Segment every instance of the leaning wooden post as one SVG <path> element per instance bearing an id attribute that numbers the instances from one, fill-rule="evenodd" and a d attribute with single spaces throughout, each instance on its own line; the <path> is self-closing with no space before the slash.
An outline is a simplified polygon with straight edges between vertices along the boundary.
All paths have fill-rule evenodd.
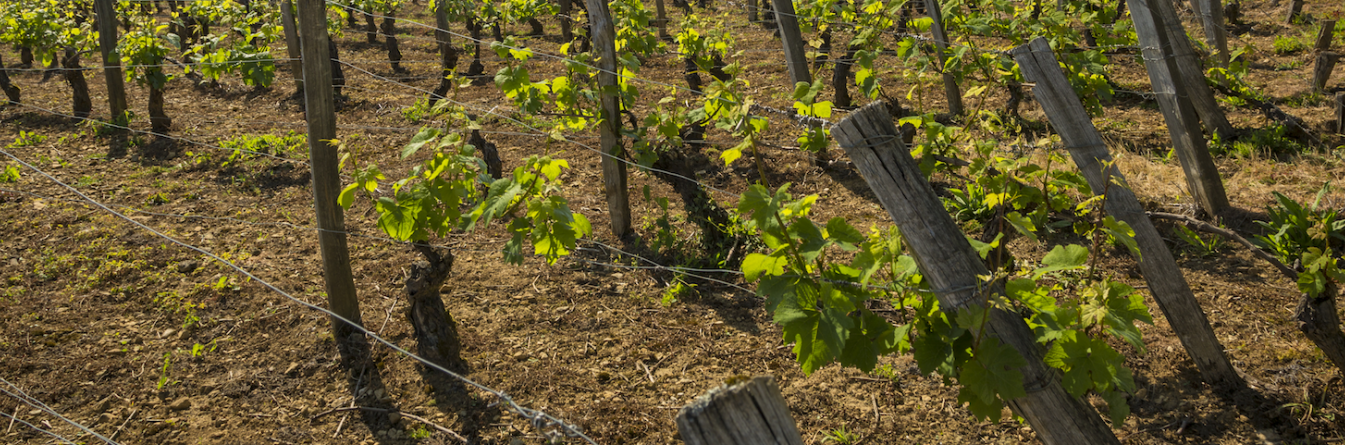
<path id="1" fill-rule="evenodd" d="M 1188 185 L 1197 202 L 1204 211 L 1213 216 L 1221 215 L 1229 206 L 1225 190 L 1201 132 L 1197 115 L 1190 102 L 1178 96 L 1178 91 L 1187 91 L 1184 85 L 1179 86 L 1179 70 L 1174 59 L 1164 48 L 1168 48 L 1170 39 L 1161 27 L 1163 22 L 1157 18 L 1147 0 L 1127 0 L 1135 28 L 1139 37 L 1146 68 L 1172 140 L 1173 145 L 1185 174 Z M 1161 3 L 1167 0 L 1154 0 Z"/>
<path id="2" fill-rule="evenodd" d="M 102 54 L 104 75 L 108 92 L 108 99 L 112 122 L 122 124 L 126 123 L 126 113 L 128 106 L 125 94 L 124 80 L 120 67 L 120 56 L 115 51 L 118 43 L 116 11 L 111 0 L 95 0 L 95 6 L 99 36 L 99 46 Z"/>
<path id="3" fill-rule="evenodd" d="M 1340 57 L 1339 54 L 1332 52 L 1323 52 L 1317 55 L 1313 71 L 1312 88 L 1315 93 L 1324 93 L 1326 85 Z"/>
<path id="4" fill-rule="evenodd" d="M 805 443 L 772 376 L 759 376 L 747 381 L 712 389 L 681 409 L 676 418 L 679 433 L 686 445 L 801 445 Z"/>
<path id="5" fill-rule="evenodd" d="M 948 39 L 943 26 L 941 7 L 937 0 L 925 0 L 927 12 L 932 20 L 931 29 L 935 40 L 937 57 L 939 64 L 938 69 L 941 73 L 950 113 L 954 115 L 963 115 L 965 111 L 956 77 L 951 73 L 946 72 L 947 63 Z"/>
<path id="6" fill-rule="evenodd" d="M 1334 39 L 1334 29 L 1337 22 L 1336 20 L 1323 20 L 1317 37 L 1314 46 L 1314 50 L 1320 52 L 1329 50 L 1333 39 Z"/>
<path id="7" fill-rule="evenodd" d="M 1335 125 L 1335 133 L 1345 135 L 1345 93 L 1337 93 L 1335 100 L 1335 116 L 1336 120 Z"/>
<path id="8" fill-rule="evenodd" d="M 335 144 L 336 126 L 328 35 L 326 25 L 326 8 L 323 0 L 297 0 L 305 91 L 305 107 L 317 224 L 320 231 L 318 237 L 323 263 L 323 272 L 329 307 L 332 312 L 356 325 L 362 324 L 351 268 L 342 211 L 337 201 L 341 189 L 337 148 Z M 354 331 L 354 327 L 333 319 L 333 334 L 338 341 L 344 341 Z"/>
<path id="9" fill-rule="evenodd" d="M 1223 3 L 1219 0 L 1192 0 L 1192 4 L 1202 23 L 1206 43 L 1209 47 L 1218 52 L 1218 59 L 1221 67 L 1228 68 L 1230 61 L 1223 9 Z"/>
<path id="10" fill-rule="evenodd" d="M 1014 49 L 1013 54 L 1026 80 L 1035 83 L 1032 94 L 1040 104 L 1079 169 L 1095 193 L 1106 191 L 1106 213 L 1126 223 L 1134 230 L 1140 253 L 1137 260 L 1151 292 L 1174 330 L 1207 382 L 1238 384 L 1242 381 L 1228 360 L 1205 315 L 1161 235 L 1154 226 L 1112 159 L 1101 136 L 1092 123 L 1081 102 L 1061 70 L 1046 38 L 1036 38 L 1028 44 Z"/>
<path id="11" fill-rule="evenodd" d="M 664 0 L 655 0 L 656 12 L 656 23 L 659 40 L 670 40 L 671 36 L 667 32 L 667 25 L 669 21 L 666 14 L 665 4 Z"/>
<path id="12" fill-rule="evenodd" d="M 783 45 L 786 62 L 791 81 L 794 85 L 800 82 L 811 84 L 812 82 L 806 58 L 805 49 L 792 0 L 771 0 Z"/>
<path id="13" fill-rule="evenodd" d="M 1167 55 L 1173 59 L 1178 71 L 1173 72 L 1179 78 L 1177 93 L 1187 97 L 1209 134 L 1216 134 L 1223 138 L 1232 137 L 1234 129 L 1224 113 L 1219 107 L 1212 90 L 1206 80 L 1201 58 L 1196 52 L 1171 2 L 1166 0 L 1151 2 L 1154 7 L 1152 11 L 1158 23 L 1165 30 L 1171 46 Z"/>
<path id="14" fill-rule="evenodd" d="M 289 65 L 295 84 L 296 94 L 302 94 L 304 90 L 303 85 L 303 74 L 301 56 L 301 45 L 299 38 L 298 29 L 294 17 L 293 3 L 292 0 L 284 0 L 280 3 L 282 26 L 286 41 L 288 58 L 290 58 Z"/>
<path id="15" fill-rule="evenodd" d="M 1304 0 L 1290 0 L 1289 5 L 1288 12 L 1284 23 L 1292 25 L 1298 18 L 1304 5 Z"/>
<path id="16" fill-rule="evenodd" d="M 922 273 L 935 292 L 944 313 L 954 313 L 964 307 L 983 304 L 986 285 L 991 292 L 1003 292 L 1000 282 L 984 282 L 981 277 L 990 277 L 990 272 L 947 212 L 902 142 L 884 102 L 878 101 L 861 108 L 831 128 L 831 135 L 845 150 L 900 230 Z M 1025 359 L 1026 365 L 1018 369 L 1022 374 L 1027 395 L 1007 401 L 1010 407 L 1026 419 L 1045 444 L 1119 444 L 1118 440 L 1092 407 L 1067 393 L 1058 380 L 1057 372 L 1044 364 L 1044 350 L 1020 315 L 994 308 L 987 327 L 988 332 L 1014 348 Z"/>
<path id="17" fill-rule="evenodd" d="M 605 0 L 586 0 L 590 20 L 593 46 L 598 53 L 598 82 L 602 92 L 601 100 L 600 149 L 604 154 L 601 161 L 603 170 L 604 183 L 612 233 L 618 237 L 625 236 L 630 230 L 630 212 L 627 185 L 627 169 L 623 163 L 624 153 L 620 137 L 620 105 L 616 90 L 618 87 L 614 24 Z"/>

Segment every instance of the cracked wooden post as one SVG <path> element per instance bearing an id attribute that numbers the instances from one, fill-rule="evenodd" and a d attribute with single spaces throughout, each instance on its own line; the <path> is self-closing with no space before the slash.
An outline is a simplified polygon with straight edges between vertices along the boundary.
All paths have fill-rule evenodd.
<path id="1" fill-rule="evenodd" d="M 350 264 L 342 210 L 337 201 L 341 188 L 338 167 L 337 147 L 332 143 L 336 138 L 336 122 L 334 106 L 332 67 L 326 23 L 326 8 L 323 0 L 298 0 L 297 16 L 301 41 L 305 90 L 305 107 L 311 163 L 316 219 L 319 229 L 318 238 L 323 265 L 323 273 L 329 308 L 335 314 L 355 325 L 361 325 L 361 317 Z M 355 330 L 353 326 L 333 318 L 333 335 L 339 341 L 345 341 Z"/>
<path id="2" fill-rule="evenodd" d="M 1170 44 L 1169 34 L 1164 29 L 1164 23 L 1150 7 L 1150 0 L 1127 0 L 1135 28 L 1138 35 L 1146 68 L 1154 91 L 1189 188 L 1200 208 L 1210 215 L 1217 216 L 1229 208 L 1228 200 L 1220 177 L 1201 132 L 1198 118 L 1189 98 L 1179 96 L 1179 92 L 1185 95 L 1189 90 L 1181 83 L 1180 71 L 1174 58 L 1166 49 Z M 1168 0 L 1152 0 L 1153 3 L 1162 3 Z"/>
<path id="3" fill-rule="evenodd" d="M 1300 16 L 1302 8 L 1304 5 L 1304 0 L 1290 0 L 1289 5 L 1288 12 L 1286 16 L 1285 23 L 1291 25 L 1295 23 Z"/>
<path id="4" fill-rule="evenodd" d="M 1334 39 L 1334 29 L 1337 22 L 1336 20 L 1321 20 L 1321 27 L 1313 47 L 1315 51 L 1321 52 L 1329 50 L 1333 39 Z"/>
<path id="5" fill-rule="evenodd" d="M 1337 93 L 1335 100 L 1335 115 L 1336 119 L 1335 126 L 1335 133 L 1340 134 L 1345 134 L 1345 93 Z"/>
<path id="6" fill-rule="evenodd" d="M 678 413 L 676 421 L 682 440 L 688 445 L 804 445 L 803 440 L 775 381 L 772 376 L 758 376 L 746 381 L 712 389 L 685 406 Z"/>
<path id="7" fill-rule="evenodd" d="M 1206 78 L 1202 59 L 1197 53 L 1171 2 L 1165 0 L 1150 2 L 1154 5 L 1153 14 L 1163 27 L 1171 44 L 1168 56 L 1174 59 L 1177 69 L 1175 73 L 1179 81 L 1179 94 L 1186 95 L 1208 134 L 1216 134 L 1225 139 L 1230 138 L 1234 135 L 1234 130 L 1224 112 L 1220 109 Z M 1200 127 L 1196 124 L 1196 130 L 1199 135 Z"/>
<path id="8" fill-rule="evenodd" d="M 1210 324 L 1167 246 L 1134 194 L 1126 185 L 1125 178 L 1117 168 L 1110 166 L 1112 159 L 1101 136 L 1094 126 L 1078 97 L 1060 69 L 1055 56 L 1046 40 L 1038 37 L 1028 44 L 1014 49 L 1013 54 L 1026 80 L 1036 84 L 1032 91 L 1081 172 L 1095 193 L 1107 190 L 1105 206 L 1108 214 L 1128 224 L 1134 230 L 1140 253 L 1137 261 L 1155 300 L 1206 381 L 1212 384 L 1226 383 L 1239 385 L 1243 382 L 1230 363 Z"/>
<path id="9" fill-rule="evenodd" d="M 931 29 L 935 40 L 937 57 L 947 99 L 949 106 L 949 112 L 954 115 L 963 115 L 965 111 L 956 77 L 955 75 L 945 72 L 948 47 L 948 39 L 943 26 L 941 7 L 937 0 L 925 0 L 927 12 L 932 20 Z"/>
<path id="10" fill-rule="evenodd" d="M 990 292 L 1003 293 L 1002 284 L 983 282 L 981 278 L 991 273 L 941 203 L 902 141 L 884 102 L 878 100 L 852 113 L 832 128 L 831 135 L 845 150 L 900 230 L 924 277 L 935 292 L 943 312 L 948 313 L 981 302 L 984 286 L 991 286 Z M 1014 348 L 1025 359 L 1026 365 L 1018 369 L 1023 374 L 1027 395 L 1006 402 L 1014 411 L 1024 417 L 1045 444 L 1120 444 L 1094 409 L 1066 392 L 1058 381 L 1057 372 L 1044 364 L 1044 351 L 1031 330 L 1019 314 L 994 309 L 989 318 L 987 332 Z"/>
<path id="11" fill-rule="evenodd" d="M 1339 54 L 1332 52 L 1324 52 L 1317 55 L 1313 69 L 1312 90 L 1316 93 L 1323 93 L 1333 71 L 1340 58 Z"/>
<path id="12" fill-rule="evenodd" d="M 622 237 L 631 231 L 631 219 L 627 183 L 627 169 L 621 161 L 624 155 L 620 133 L 620 105 L 616 90 L 618 86 L 617 72 L 618 64 L 615 48 L 615 32 L 609 9 L 605 0 L 586 0 L 592 33 L 591 38 L 594 49 L 598 54 L 597 66 L 601 70 L 597 75 L 602 92 L 601 99 L 600 149 L 604 154 L 601 161 L 611 229 L 614 236 Z"/>
<path id="13" fill-rule="evenodd" d="M 805 48 L 792 0 L 771 0 L 773 7 L 784 50 L 785 59 L 792 84 L 795 85 L 801 82 L 811 85 L 812 81 L 806 58 Z M 792 88 L 788 91 L 792 93 Z"/>
<path id="14" fill-rule="evenodd" d="M 304 89 L 303 84 L 303 77 L 301 49 L 297 26 L 294 16 L 294 12 L 292 0 L 283 0 L 280 5 L 282 25 L 287 47 L 287 54 L 290 59 L 289 66 L 292 72 L 293 80 L 295 84 L 296 94 L 303 94 Z"/>
<path id="15" fill-rule="evenodd" d="M 1227 33 L 1225 28 L 1224 7 L 1220 0 L 1191 0 L 1192 6 L 1201 21 L 1206 43 L 1213 51 L 1217 51 L 1220 66 L 1226 69 L 1229 65 L 1230 61 L 1227 39 Z"/>

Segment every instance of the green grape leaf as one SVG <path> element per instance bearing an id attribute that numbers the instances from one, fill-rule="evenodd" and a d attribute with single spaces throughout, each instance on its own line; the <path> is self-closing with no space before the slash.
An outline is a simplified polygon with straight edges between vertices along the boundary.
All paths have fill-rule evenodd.
<path id="1" fill-rule="evenodd" d="M 1009 222 L 1017 231 L 1023 235 L 1028 237 L 1034 241 L 1038 240 L 1036 233 L 1037 229 L 1031 220 L 1023 216 L 1018 212 L 1009 212 L 1005 214 L 1005 220 Z"/>
<path id="2" fill-rule="evenodd" d="M 1124 221 L 1119 221 L 1111 216 L 1107 216 L 1104 220 L 1104 226 L 1108 234 L 1127 247 L 1136 258 L 1137 260 L 1141 259 L 1141 252 L 1137 243 L 1134 230 Z"/>
<path id="3" fill-rule="evenodd" d="M 412 209 L 408 209 L 401 206 L 393 199 L 386 197 L 380 197 L 376 203 L 376 208 L 379 213 L 378 226 L 390 237 L 402 241 L 410 241 L 415 232 L 415 215 Z"/>
<path id="4" fill-rule="evenodd" d="M 349 210 L 353 204 L 356 190 L 360 188 L 360 183 L 352 183 L 342 190 L 338 197 L 338 204 L 345 210 Z"/>
<path id="5" fill-rule="evenodd" d="M 1054 248 L 1042 259 L 1042 263 L 1045 267 L 1039 268 L 1034 271 L 1034 278 L 1039 277 L 1047 273 L 1056 271 L 1080 269 L 1086 264 L 1089 252 L 1084 246 L 1074 245 L 1063 246 L 1059 245 Z"/>
<path id="6" fill-rule="evenodd" d="M 863 243 L 865 239 L 864 235 L 852 226 L 843 218 L 836 217 L 828 221 L 826 228 L 826 237 L 848 251 L 852 251 L 856 249 L 856 245 Z"/>
<path id="7" fill-rule="evenodd" d="M 1023 376 L 1017 369 L 1027 364 L 1021 355 L 1011 347 L 1002 343 L 995 337 L 985 337 L 976 348 L 974 358 L 964 364 L 959 375 L 958 382 L 962 387 L 959 394 L 959 401 L 967 403 L 975 416 L 979 419 L 999 420 L 1003 401 L 1017 398 L 1026 395 L 1023 383 Z"/>
<path id="8" fill-rule="evenodd" d="M 415 154 L 421 148 L 428 143 L 435 141 L 440 135 L 440 130 L 428 127 L 422 127 L 420 130 L 402 150 L 400 156 L 401 159 L 405 159 Z"/>
<path id="9" fill-rule="evenodd" d="M 758 253 L 751 253 L 742 262 L 741 268 L 745 276 L 746 281 L 751 282 L 755 281 L 764 274 L 767 275 L 779 275 L 784 273 L 784 268 L 788 264 L 788 260 L 782 253 L 778 252 L 775 254 L 769 255 Z"/>

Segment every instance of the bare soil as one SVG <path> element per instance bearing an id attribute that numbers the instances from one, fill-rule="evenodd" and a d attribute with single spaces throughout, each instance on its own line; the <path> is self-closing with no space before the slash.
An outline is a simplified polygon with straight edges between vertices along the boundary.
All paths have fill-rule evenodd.
<path id="1" fill-rule="evenodd" d="M 402 410 L 483 444 L 543 443 L 548 430 L 506 411 L 486 393 L 440 380 L 406 356 L 378 345 L 369 348 L 371 366 L 354 369 L 344 366 L 327 318 L 221 265 L 88 204 L 44 176 L 24 169 L 21 181 L 0 186 L 0 376 L 52 409 L 122 443 L 207 444 L 316 443 L 459 443 L 446 435 L 411 420 L 373 411 L 329 411 L 354 405 Z M 505 232 L 498 226 L 439 240 L 453 249 L 457 262 L 442 295 L 460 330 L 467 377 L 582 428 L 600 444 L 680 444 L 673 419 L 681 405 L 736 375 L 774 374 L 808 444 L 843 428 L 864 443 L 1035 443 L 1035 433 L 1026 424 L 976 422 L 940 379 L 920 376 L 909 356 L 883 358 L 881 376 L 833 366 L 804 377 L 758 298 L 732 273 L 705 273 L 719 282 L 687 277 L 697 287 L 669 307 L 659 303 L 674 275 L 593 242 L 553 267 L 534 257 L 518 268 L 500 261 Z M 220 166 L 228 154 L 210 146 L 239 135 L 304 132 L 304 117 L 283 64 L 272 89 L 254 90 L 232 79 L 210 88 L 175 79 L 165 93 L 175 140 L 139 135 L 128 150 L 114 150 L 86 124 L 42 110 L 70 114 L 70 90 L 57 78 L 42 84 L 40 71 L 10 72 L 27 104 L 0 109 L 0 141 L 16 141 L 21 131 L 47 136 L 44 141 L 4 149 L 156 231 L 229 259 L 303 302 L 325 306 L 307 165 L 259 157 Z M 1113 430 L 1127 444 L 1334 443 L 1345 439 L 1345 396 L 1340 374 L 1299 331 L 1291 317 L 1298 294 L 1293 284 L 1228 240 L 1213 255 L 1202 256 L 1173 242 L 1185 274 L 1235 365 L 1245 374 L 1253 393 L 1228 393 L 1205 385 L 1157 309 L 1155 325 L 1143 327 L 1148 354 L 1126 351 L 1139 388 L 1129 399 L 1135 414 Z M 1312 54 L 1275 54 L 1273 37 L 1315 31 L 1315 25 L 1282 25 L 1288 3 L 1242 2 L 1247 31 L 1230 36 L 1230 47 L 1255 46 L 1252 82 L 1327 142 L 1302 155 L 1218 159 L 1230 198 L 1243 215 L 1226 223 L 1252 233 L 1275 191 L 1303 201 L 1345 174 L 1328 102 L 1308 95 Z M 406 74 L 393 74 L 380 47 L 365 43 L 362 32 L 348 30 L 339 40 L 343 59 L 382 77 L 411 76 L 400 83 L 346 68 L 347 94 L 338 113 L 341 138 L 396 179 L 414 165 L 395 156 L 419 125 L 400 113 L 437 84 L 437 57 L 426 29 L 402 27 Z M 670 198 L 674 217 L 685 213 L 669 184 L 633 170 L 630 177 L 637 236 L 622 240 L 610 235 L 597 154 L 579 145 L 546 142 L 512 121 L 486 117 L 486 131 L 510 170 L 530 154 L 548 153 L 570 160 L 564 191 L 573 208 L 593 220 L 594 240 L 668 265 L 675 259 L 649 249 L 660 210 L 639 191 Z M 1177 163 L 1166 161 L 1167 133 L 1154 102 L 1123 95 L 1096 120 L 1141 198 L 1154 210 L 1191 212 L 1192 204 Z M 838 161 L 822 168 L 793 142 L 798 129 L 777 118 L 762 161 L 769 184 L 792 183 L 795 196 L 818 193 L 817 218 L 845 217 L 858 228 L 890 226 L 886 213 L 839 149 L 831 148 Z M 361 202 L 345 216 L 364 326 L 414 351 L 402 283 L 415 255 L 407 246 L 382 240 L 371 206 Z M 790 89 L 776 42 L 732 3 L 715 4 L 734 34 L 756 101 L 788 110 Z M 701 182 L 737 194 L 760 177 L 748 159 L 726 169 L 716 158 L 733 140 L 711 129 L 705 163 L 693 166 Z M 0 411 L 86 443 L 98 443 L 56 418 L 4 396 Z M 666 55 L 645 61 L 642 77 L 682 86 L 681 60 Z M 1118 85 L 1147 91 L 1147 77 L 1132 56 L 1114 56 L 1111 69 Z M 458 91 L 457 101 L 507 114 L 509 105 L 494 86 Z M 1144 282 L 1125 252 L 1108 252 L 1102 267 L 1136 287 Z M 0 433 L 0 443 L 49 443 L 51 438 L 13 422 Z M 1224 105 L 1233 124 L 1242 130 L 1268 127 L 1259 111 Z M 106 118 L 102 72 L 89 71 L 96 117 Z M 1038 258 L 1052 246 L 1019 239 L 1010 246 L 1016 256 Z M 936 84 L 905 107 L 944 110 Z M 1303 10 L 1319 18 L 1341 6 L 1329 0 L 1309 0 Z M 558 62 L 538 58 L 528 63 L 536 78 L 559 72 Z M 646 84 L 645 100 L 668 94 L 690 101 L 691 93 Z M 895 71 L 885 71 L 889 93 L 899 98 L 909 88 Z M 556 37 L 520 38 L 543 52 L 556 52 Z M 680 238 L 693 241 L 700 235 L 694 224 L 675 217 Z M 148 90 L 131 87 L 131 107 L 142 116 Z M 1044 116 L 1029 99 L 1022 115 L 1043 129 Z M 409 19 L 431 24 L 433 19 L 408 4 Z M 482 58 L 490 74 L 501 64 L 486 48 Z M 1340 209 L 1345 194 L 1330 193 L 1324 204 Z M 733 207 L 733 196 L 712 192 L 720 206 Z M 1000 106 L 1006 95 L 997 91 L 986 106 Z M 545 21 L 547 34 L 559 33 L 553 18 Z M 278 155 L 304 160 L 303 150 Z M 573 138 L 591 147 L 593 134 Z M 1188 30 L 1200 33 L 1186 9 Z M 1339 74 L 1328 88 L 1342 90 Z M 143 116 L 133 127 L 148 130 Z"/>

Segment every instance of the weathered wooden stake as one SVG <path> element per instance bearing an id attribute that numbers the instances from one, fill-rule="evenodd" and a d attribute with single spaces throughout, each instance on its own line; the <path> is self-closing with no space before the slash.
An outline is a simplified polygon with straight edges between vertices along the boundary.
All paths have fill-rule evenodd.
<path id="1" fill-rule="evenodd" d="M 1206 43 L 1212 50 L 1217 51 L 1217 56 L 1221 67 L 1225 68 L 1229 67 L 1230 57 L 1228 47 L 1226 30 L 1224 26 L 1225 21 L 1222 0 L 1191 0 L 1192 6 L 1201 20 Z"/>
<path id="2" fill-rule="evenodd" d="M 1288 11 L 1285 21 L 1286 24 L 1294 24 L 1298 19 L 1301 13 L 1302 8 L 1304 4 L 1304 0 L 1290 0 Z"/>
<path id="3" fill-rule="evenodd" d="M 114 52 L 118 43 L 116 14 L 112 0 L 95 0 L 95 11 L 97 15 L 97 24 L 99 31 L 99 46 L 102 56 L 104 76 L 107 86 L 109 107 L 112 122 L 125 124 L 126 120 L 126 113 L 128 106 L 125 93 L 124 80 L 120 67 L 120 55 Z M 17 90 L 13 101 L 17 102 Z"/>
<path id="4" fill-rule="evenodd" d="M 1186 96 L 1199 118 L 1205 125 L 1205 131 L 1210 134 L 1217 134 L 1226 140 L 1232 137 L 1234 130 L 1224 113 L 1220 108 L 1206 79 L 1201 58 L 1197 53 L 1171 2 L 1165 0 L 1150 2 L 1154 5 L 1153 14 L 1162 20 L 1157 21 L 1163 27 L 1171 44 L 1170 51 L 1166 51 L 1167 55 L 1173 59 L 1178 70 L 1174 73 L 1179 80 L 1177 94 Z M 1198 124 L 1195 131 L 1200 131 Z"/>
<path id="5" fill-rule="evenodd" d="M 989 292 L 1003 293 L 1001 282 L 984 282 L 981 277 L 991 276 L 989 270 L 948 213 L 902 142 L 885 103 L 878 101 L 861 108 L 832 127 L 831 134 L 845 150 L 900 230 L 923 275 L 935 293 L 944 313 L 953 313 L 962 308 L 983 304 Z M 1118 440 L 1094 409 L 1066 392 L 1058 380 L 1057 372 L 1044 364 L 1044 351 L 1031 330 L 1019 314 L 993 308 L 986 331 L 1014 349 L 1025 359 L 1026 365 L 1018 369 L 1022 374 L 1027 395 L 1008 401 L 1010 407 L 1025 418 L 1045 444 L 1119 444 Z"/>
<path id="6" fill-rule="evenodd" d="M 1325 87 L 1340 57 L 1339 54 L 1332 52 L 1323 52 L 1317 55 L 1313 71 L 1312 88 L 1314 92 L 1321 93 L 1325 91 Z"/>
<path id="7" fill-rule="evenodd" d="M 305 115 L 307 124 L 317 225 L 320 230 L 318 236 L 329 308 L 333 313 L 356 325 L 362 324 L 358 300 L 356 295 L 346 238 L 342 210 L 337 201 L 341 189 L 337 148 L 333 142 L 336 138 L 336 125 L 329 45 L 330 41 L 326 26 L 326 8 L 323 0 L 297 0 L 305 90 Z M 345 341 L 354 330 L 352 326 L 333 318 L 333 335 L 340 341 Z"/>
<path id="8" fill-rule="evenodd" d="M 807 63 L 805 49 L 792 0 L 772 0 L 775 18 L 779 28 L 788 70 L 792 85 L 800 82 L 811 84 L 812 80 Z"/>
<path id="9" fill-rule="evenodd" d="M 1334 29 L 1337 22 L 1336 20 L 1322 20 L 1318 35 L 1314 45 L 1314 50 L 1320 52 L 1329 50 L 1333 39 L 1334 39 Z"/>
<path id="10" fill-rule="evenodd" d="M 289 65 L 295 85 L 296 94 L 302 94 L 304 89 L 303 84 L 303 74 L 301 56 L 302 53 L 299 38 L 297 25 L 294 17 L 293 0 L 282 0 L 280 5 L 282 25 L 287 47 L 287 54 L 290 59 Z"/>
<path id="11" fill-rule="evenodd" d="M 1335 128 L 1335 133 L 1340 134 L 1345 134 L 1345 93 L 1337 93 L 1335 100 L 1335 115 L 1336 119 Z"/>
<path id="12" fill-rule="evenodd" d="M 1241 384 L 1241 380 L 1227 358 L 1205 315 L 1161 235 L 1156 229 L 1113 161 L 1101 136 L 1094 126 L 1082 104 L 1059 67 L 1055 56 L 1045 38 L 1038 38 L 1012 52 L 1027 82 L 1034 82 L 1033 95 L 1040 104 L 1077 166 L 1095 193 L 1107 193 L 1105 203 L 1107 214 L 1127 223 L 1134 231 L 1140 251 L 1137 260 L 1154 298 L 1207 382 Z"/>
<path id="13" fill-rule="evenodd" d="M 605 154 L 601 160 L 611 228 L 614 236 L 622 237 L 629 233 L 631 221 L 627 184 L 627 170 L 621 159 L 625 156 L 620 136 L 620 105 L 616 90 L 618 86 L 614 23 L 611 18 L 609 9 L 605 0 L 586 0 L 592 32 L 591 40 L 598 55 L 598 82 L 602 92 L 601 103 L 600 148 Z"/>
<path id="14" fill-rule="evenodd" d="M 950 113 L 954 115 L 963 115 L 965 112 L 956 76 L 945 71 L 948 47 L 948 39 L 943 27 L 941 7 L 937 0 L 925 0 L 927 12 L 932 20 L 931 29 L 935 40 L 937 57 L 947 99 Z"/>
<path id="15" fill-rule="evenodd" d="M 656 12 L 656 20 L 655 22 L 658 29 L 658 37 L 662 40 L 669 40 L 672 38 L 667 32 L 667 26 L 669 19 L 667 18 L 665 4 L 664 0 L 655 0 Z"/>
<path id="16" fill-rule="evenodd" d="M 1221 215 L 1229 206 L 1225 190 L 1201 132 L 1197 115 L 1189 100 L 1178 96 L 1178 92 L 1190 91 L 1183 85 L 1178 85 L 1180 72 L 1172 55 L 1165 50 L 1170 44 L 1169 34 L 1162 27 L 1164 22 L 1158 18 L 1146 0 L 1127 0 L 1135 28 L 1139 38 L 1147 72 L 1166 122 L 1173 145 L 1185 174 L 1188 185 L 1197 202 L 1204 211 L 1213 216 Z M 1153 0 L 1159 4 L 1168 0 Z"/>
<path id="17" fill-rule="evenodd" d="M 772 376 L 759 376 L 750 380 L 710 390 L 680 410 L 676 419 L 679 433 L 686 445 L 803 445 L 804 443 L 782 395 Z"/>

